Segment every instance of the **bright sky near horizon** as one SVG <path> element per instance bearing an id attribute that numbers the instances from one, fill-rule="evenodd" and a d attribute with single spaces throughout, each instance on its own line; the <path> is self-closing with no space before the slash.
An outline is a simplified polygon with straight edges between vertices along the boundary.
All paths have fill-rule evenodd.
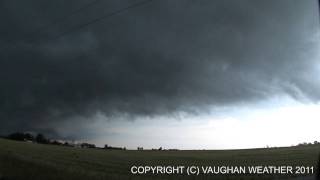
<path id="1" fill-rule="evenodd" d="M 320 122 L 320 104 L 303 104 L 287 97 L 277 97 L 264 103 L 254 104 L 244 107 L 227 107 L 200 115 L 195 114 L 191 116 L 186 116 L 182 115 L 173 119 L 166 117 L 155 117 L 151 119 L 143 119 L 131 121 L 123 120 L 107 123 L 103 126 L 106 117 L 98 116 L 97 124 L 92 124 L 91 128 L 99 132 L 100 139 L 85 139 L 102 146 L 108 142 L 109 145 L 120 146 L 125 146 L 130 149 L 135 149 L 142 146 L 149 149 L 162 147 L 169 149 L 231 149 L 254 148 L 270 147 L 291 146 L 306 142 L 320 141 L 320 134 L 319 130 Z"/>

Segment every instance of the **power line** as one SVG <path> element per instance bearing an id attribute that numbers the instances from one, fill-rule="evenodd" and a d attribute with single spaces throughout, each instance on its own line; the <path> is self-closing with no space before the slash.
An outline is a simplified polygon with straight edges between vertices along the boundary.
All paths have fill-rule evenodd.
<path id="1" fill-rule="evenodd" d="M 108 13 L 100 17 L 94 19 L 86 23 L 82 24 L 79 25 L 54 37 L 47 40 L 52 40 L 60 38 L 68 34 L 78 30 L 81 29 L 82 29 L 90 25 L 103 20 L 111 17 L 122 13 L 123 12 L 136 7 L 141 6 L 150 2 L 154 0 L 142 0 L 144 1 L 137 2 L 132 4 L 128 6 L 117 10 L 113 12 Z"/>
<path id="2" fill-rule="evenodd" d="M 320 0 L 318 0 L 317 4 L 318 2 L 318 16 L 319 14 L 318 18 L 320 18 Z"/>
<path id="3" fill-rule="evenodd" d="M 103 20 L 111 17 L 123 13 L 121 12 L 127 11 L 132 8 L 134 8 L 140 6 L 141 6 L 150 2 L 154 0 L 143 0 L 138 2 L 137 2 L 125 7 L 112 12 L 106 14 L 100 17 L 94 19 L 86 23 L 82 24 L 79 25 L 54 37 L 50 38 L 46 38 L 47 41 L 54 40 L 62 37 L 77 30 L 82 29 L 90 25 Z M 65 17 L 69 17 L 76 13 L 78 13 L 82 10 L 89 7 L 87 6 L 89 5 L 91 6 L 101 0 L 96 0 L 89 4 L 88 4 L 85 6 L 74 11 Z M 17 43 L 13 43 L 13 47 L 17 48 Z M 35 40 L 31 40 L 31 44 L 33 44 L 37 41 Z M 7 47 L 9 47 L 8 45 Z"/>
<path id="4" fill-rule="evenodd" d="M 65 16 L 54 19 L 50 24 L 37 28 L 36 30 L 31 33 L 32 34 L 34 34 L 46 29 L 47 29 L 52 26 L 58 24 L 58 23 L 66 21 L 66 20 L 74 15 L 79 13 L 84 10 L 93 6 L 101 1 L 102 0 L 95 0 L 77 9 L 66 15 Z"/>

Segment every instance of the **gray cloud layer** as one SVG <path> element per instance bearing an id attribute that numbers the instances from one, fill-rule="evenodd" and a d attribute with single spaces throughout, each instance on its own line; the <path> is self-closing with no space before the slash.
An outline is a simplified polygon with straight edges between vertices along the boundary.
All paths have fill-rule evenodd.
<path id="1" fill-rule="evenodd" d="M 183 111 L 189 112 L 200 111 L 209 106 L 219 106 L 258 101 L 275 95 L 284 93 L 298 99 L 306 98 L 312 101 L 318 101 L 320 94 L 318 83 L 312 73 L 315 69 L 315 58 L 317 49 L 318 14 L 316 1 L 285 0 L 281 1 L 274 0 L 268 1 L 243 0 L 237 1 L 226 0 L 176 1 L 154 1 L 69 34 L 58 39 L 49 39 L 103 14 L 128 5 L 134 1 L 104 1 L 75 15 L 56 25 L 48 26 L 54 20 L 91 1 L 34 1 L 0 1 L 1 32 L 0 39 L 1 52 L 0 57 L 0 116 L 1 126 L 0 131 L 4 132 L 16 130 L 36 130 L 41 128 L 54 133 L 56 128 L 50 124 L 57 121 L 61 122 L 81 116 L 91 118 L 96 112 L 101 112 L 110 117 L 124 113 L 132 117 L 141 116 L 168 115 Z"/>

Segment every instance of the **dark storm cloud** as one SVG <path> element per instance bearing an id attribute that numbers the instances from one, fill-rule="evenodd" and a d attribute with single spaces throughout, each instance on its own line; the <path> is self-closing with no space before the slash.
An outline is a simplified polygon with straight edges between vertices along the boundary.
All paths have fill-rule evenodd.
<path id="1" fill-rule="evenodd" d="M 0 105 L 1 131 L 43 129 L 54 132 L 54 123 L 71 120 L 79 125 L 92 117 L 98 112 L 112 118 L 120 114 L 125 114 L 134 117 L 141 116 L 168 115 L 183 111 L 188 112 L 199 112 L 209 106 L 218 106 L 258 101 L 279 94 L 287 94 L 297 99 L 306 98 L 316 102 L 320 97 L 318 84 L 309 76 L 305 74 L 313 69 L 316 47 L 315 35 L 318 30 L 318 15 L 316 1 L 301 1 L 297 0 L 279 1 L 233 1 L 227 0 L 211 1 L 207 0 L 195 1 L 191 0 L 181 1 L 154 1 L 129 10 L 105 20 L 67 34 L 59 38 L 53 38 L 65 32 L 104 14 L 125 7 L 134 1 L 103 1 L 62 21 L 61 17 L 85 5 L 91 1 L 35 1 L 1 1 L 1 39 L 0 76 L 1 80 Z M 54 22 L 58 19 L 59 23 L 50 26 L 50 22 Z M 88 117 L 81 120 L 77 121 L 75 117 Z"/>

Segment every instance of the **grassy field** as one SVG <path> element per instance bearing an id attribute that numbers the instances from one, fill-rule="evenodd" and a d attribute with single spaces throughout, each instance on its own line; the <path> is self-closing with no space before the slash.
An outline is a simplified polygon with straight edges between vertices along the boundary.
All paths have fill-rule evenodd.
<path id="1" fill-rule="evenodd" d="M 125 151 L 115 150 L 89 149 L 84 149 L 51 145 L 45 145 L 0 139 L 0 180 L 26 179 L 39 180 L 75 179 L 79 180 L 84 179 L 117 179 L 121 180 L 132 179 L 194 179 L 272 179 L 276 176 L 237 176 L 226 175 L 222 176 L 210 175 L 191 176 L 183 175 L 134 175 L 130 174 L 130 167 L 134 165 L 182 165 L 186 166 L 193 165 L 206 166 L 229 165 L 281 165 L 304 166 L 316 166 L 320 146 L 316 145 L 300 147 L 276 148 L 261 149 L 239 150 L 182 151 L 137 151 L 129 150 Z M 282 179 L 286 179 L 286 177 L 275 177 Z"/>

